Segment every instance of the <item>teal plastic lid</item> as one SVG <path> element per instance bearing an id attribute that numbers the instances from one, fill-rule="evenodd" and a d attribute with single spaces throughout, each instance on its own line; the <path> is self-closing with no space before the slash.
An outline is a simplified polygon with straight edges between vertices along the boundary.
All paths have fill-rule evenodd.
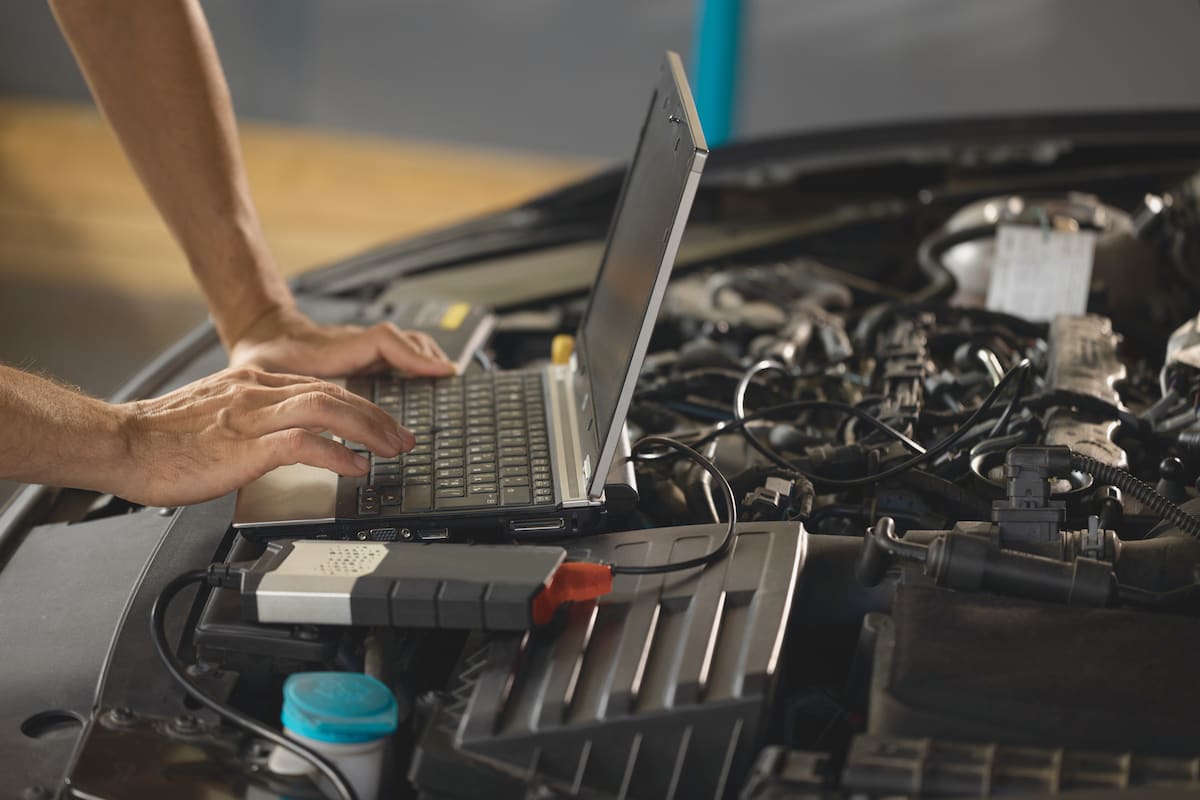
<path id="1" fill-rule="evenodd" d="M 317 741 L 329 743 L 357 743 L 368 742 L 394 733 L 397 726 L 397 702 L 388 687 L 376 679 L 363 674 L 344 672 L 309 672 L 293 674 L 285 681 L 282 723 L 291 732 Z"/>

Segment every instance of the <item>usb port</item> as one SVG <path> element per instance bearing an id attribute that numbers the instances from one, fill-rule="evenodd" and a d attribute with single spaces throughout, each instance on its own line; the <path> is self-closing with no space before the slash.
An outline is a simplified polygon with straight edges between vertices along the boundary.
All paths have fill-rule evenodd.
<path id="1" fill-rule="evenodd" d="M 534 518 L 522 520 L 514 520 L 510 522 L 510 528 L 514 533 L 529 532 L 540 532 L 562 530 L 565 528 L 565 521 L 563 517 L 546 517 L 544 518 Z"/>

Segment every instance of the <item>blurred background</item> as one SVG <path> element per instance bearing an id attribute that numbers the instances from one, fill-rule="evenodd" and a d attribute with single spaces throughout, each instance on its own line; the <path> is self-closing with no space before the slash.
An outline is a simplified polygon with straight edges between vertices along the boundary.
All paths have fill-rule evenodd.
<path id="1" fill-rule="evenodd" d="M 208 15 L 238 110 L 251 181 L 274 252 L 289 275 L 374 245 L 518 202 L 626 156 L 663 49 L 674 48 L 691 64 L 697 0 L 459 0 L 206 0 Z M 841 126 L 975 115 L 1195 106 L 1196 36 L 1200 20 L 1197 0 L 1131 3 L 1114 0 L 1013 0 L 974 4 L 951 0 L 744 0 L 734 135 L 749 138 Z M 5 0 L 0 6 L 0 361 L 54 375 L 98 395 L 107 393 L 205 314 L 184 263 L 89 100 L 85 86 L 43 0 Z"/>

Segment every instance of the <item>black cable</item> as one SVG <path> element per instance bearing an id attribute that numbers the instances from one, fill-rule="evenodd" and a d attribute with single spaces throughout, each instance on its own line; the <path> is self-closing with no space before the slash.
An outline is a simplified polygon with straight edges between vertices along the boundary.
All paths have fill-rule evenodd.
<path id="1" fill-rule="evenodd" d="M 171 676 L 196 700 L 222 717 L 241 727 L 251 734 L 267 740 L 309 762 L 326 777 L 342 800 L 359 800 L 352 786 L 335 766 L 314 750 L 281 734 L 246 715 L 208 696 L 190 681 L 174 658 L 167 640 L 165 628 L 165 615 L 169 604 L 180 591 L 194 583 L 214 583 L 221 586 L 221 578 L 229 575 L 197 570 L 177 576 L 161 590 L 152 607 L 150 621 L 151 635 L 160 658 Z"/>
<path id="2" fill-rule="evenodd" d="M 747 418 L 745 411 L 745 398 L 749 385 L 757 374 L 770 370 L 776 370 L 789 375 L 785 367 L 775 361 L 763 360 L 753 365 L 742 375 L 735 392 L 733 406 L 734 420 L 741 423 L 738 428 L 745 439 L 756 451 L 778 466 L 794 471 L 796 467 L 771 446 L 761 441 L 744 422 Z M 863 410 L 856 407 L 834 401 L 821 401 L 806 401 L 820 404 L 828 410 L 840 411 L 851 417 L 863 420 L 895 439 L 912 452 L 925 453 L 924 448 L 902 432 Z"/>
<path id="3" fill-rule="evenodd" d="M 912 452 L 920 453 L 925 448 L 898 430 L 861 409 L 838 401 L 822 400 L 799 400 L 780 404 L 755 411 L 742 417 L 724 421 L 713 430 L 699 439 L 690 443 L 692 447 L 698 447 L 724 435 L 737 431 L 744 425 L 787 411 L 823 410 L 837 412 L 859 419 L 899 442 Z M 796 468 L 789 463 L 785 465 L 790 469 Z"/>
<path id="4" fill-rule="evenodd" d="M 1001 433 L 1011 417 L 1019 401 L 1023 394 L 1029 374 L 1029 370 L 1023 370 L 1020 375 L 1012 397 L 999 418 L 988 434 L 988 438 L 995 437 Z"/>
<path id="5" fill-rule="evenodd" d="M 822 400 L 802 400 L 785 403 L 759 410 L 753 413 L 738 417 L 727 423 L 723 429 L 711 433 L 694 443 L 693 446 L 706 443 L 712 439 L 731 431 L 742 428 L 747 423 L 765 418 L 784 411 L 826 410 L 841 413 L 859 420 L 894 439 L 910 451 L 919 454 L 925 452 L 925 448 L 902 432 L 862 409 L 838 401 Z M 785 466 L 792 468 L 786 461 Z"/>
<path id="6" fill-rule="evenodd" d="M 1174 524 L 1194 538 L 1200 538 L 1200 520 L 1193 516 L 1159 493 L 1155 489 L 1124 470 L 1112 466 L 1085 455 L 1072 451 L 1071 456 L 1071 467 L 1091 475 L 1096 483 L 1113 485 L 1135 497 L 1161 518 Z"/>
<path id="7" fill-rule="evenodd" d="M 737 502 L 731 485 L 712 461 L 690 447 L 676 440 L 661 435 L 651 435 L 639 439 L 631 448 L 632 458 L 639 459 L 638 451 L 656 445 L 670 449 L 701 467 L 721 486 L 727 507 L 728 520 L 724 538 L 716 548 L 706 554 L 682 561 L 659 565 L 612 565 L 612 574 L 645 575 L 662 574 L 707 566 L 723 558 L 731 548 L 736 535 L 737 513 Z"/>
<path id="8" fill-rule="evenodd" d="M 874 484 L 919 465 L 940 455 L 948 450 L 973 428 L 995 403 L 1000 394 L 1022 373 L 1031 370 L 1031 364 L 1028 359 L 1024 359 L 1007 373 L 959 428 L 925 452 L 917 455 L 879 473 L 862 478 L 846 480 L 829 478 L 810 473 L 804 473 L 811 481 L 835 488 L 858 488 Z M 691 447 L 699 447 L 717 437 L 724 435 L 753 420 L 786 410 L 811 408 L 825 405 L 831 401 L 796 401 L 762 410 L 725 424 L 698 440 L 691 443 Z M 858 410 L 850 406 L 844 406 L 848 414 Z M 788 464 L 788 468 L 801 472 L 795 465 Z"/>
<path id="9" fill-rule="evenodd" d="M 926 451 L 880 472 L 860 479 L 840 480 L 811 476 L 815 480 L 833 487 L 844 488 L 855 488 L 874 484 L 911 469 L 927 461 L 931 461 L 951 448 L 973 428 L 979 418 L 983 416 L 994 404 L 1005 388 L 1012 382 L 1031 369 L 1031 364 L 1028 359 L 1024 359 L 1009 371 L 984 399 L 972 415 L 958 428 Z"/>

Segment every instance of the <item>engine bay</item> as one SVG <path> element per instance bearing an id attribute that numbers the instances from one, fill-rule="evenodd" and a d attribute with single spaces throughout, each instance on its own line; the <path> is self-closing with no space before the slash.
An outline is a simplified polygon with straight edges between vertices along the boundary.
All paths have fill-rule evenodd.
<path id="1" fill-rule="evenodd" d="M 1200 202 L 1191 179 L 1162 184 L 1157 174 L 1071 180 L 1063 175 L 1023 191 L 986 193 L 983 167 L 968 198 L 923 196 L 903 213 L 862 213 L 810 236 L 675 270 L 628 415 L 629 437 L 667 436 L 711 461 L 731 487 L 736 508 L 697 462 L 652 449 L 633 458 L 637 504 L 609 514 L 605 530 L 560 543 L 571 558 L 679 561 L 718 546 L 731 513 L 737 518 L 735 542 L 722 560 L 671 575 L 617 576 L 610 595 L 564 606 L 549 624 L 518 633 L 246 623 L 230 589 L 203 594 L 181 625 L 190 678 L 223 703 L 266 725 L 278 721 L 285 679 L 308 670 L 371 674 L 395 694 L 398 722 L 383 763 L 379 796 L 438 798 L 499 797 L 1049 797 L 1079 789 L 1200 788 L 1200 698 L 1189 679 L 1200 634 Z M 99 711 L 91 737 L 157 752 L 166 740 L 194 746 L 175 776 L 200 785 L 220 773 L 238 797 L 323 796 L 309 777 L 274 774 L 267 749 L 199 707 L 169 719 L 118 706 Z M 1078 312 L 1031 316 L 996 309 L 988 289 L 1011 231 L 1082 246 L 1091 264 Z M 546 358 L 554 335 L 573 330 L 584 308 L 578 295 L 504 310 L 479 368 L 519 368 Z M 700 195 L 699 220 L 795 214 L 816 200 L 793 188 L 768 197 L 735 186 Z M 114 751 L 92 742 L 77 755 L 72 785 L 94 797 L 118 785 L 107 767 Z M 262 556 L 263 544 L 229 534 L 217 560 L 241 564 Z M 1022 291 L 1060 294 L 1061 276 L 1049 276 Z"/>

